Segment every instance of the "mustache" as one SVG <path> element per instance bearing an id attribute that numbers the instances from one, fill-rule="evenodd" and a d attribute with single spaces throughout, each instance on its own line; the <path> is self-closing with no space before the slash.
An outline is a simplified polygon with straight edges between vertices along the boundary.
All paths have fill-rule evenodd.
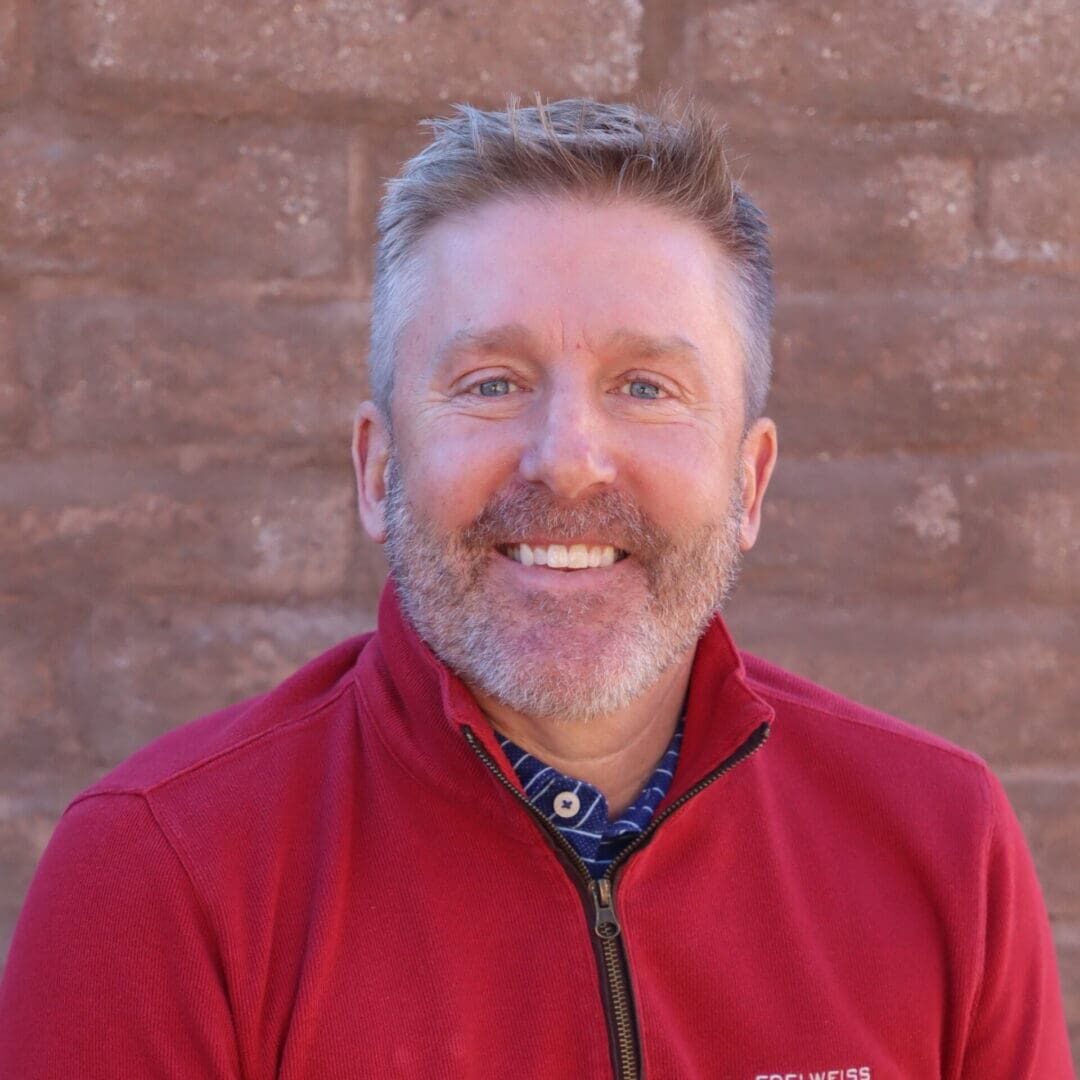
<path id="1" fill-rule="evenodd" d="M 571 538 L 591 533 L 600 535 L 617 547 L 640 556 L 659 551 L 670 545 L 670 538 L 626 494 L 613 490 L 604 490 L 573 504 L 562 503 L 542 487 L 517 486 L 492 497 L 471 525 L 461 531 L 460 540 L 469 547 L 486 548 L 518 541 L 531 534 L 547 534 Z"/>

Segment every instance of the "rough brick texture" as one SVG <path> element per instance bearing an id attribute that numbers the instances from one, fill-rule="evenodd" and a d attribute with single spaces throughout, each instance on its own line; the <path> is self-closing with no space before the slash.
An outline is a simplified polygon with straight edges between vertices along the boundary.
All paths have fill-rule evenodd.
<path id="1" fill-rule="evenodd" d="M 352 415 L 365 390 L 374 204 L 382 183 L 426 138 L 418 123 L 460 99 L 497 107 L 508 93 L 621 98 L 674 85 L 703 96 L 730 126 L 731 161 L 772 225 L 779 294 L 770 413 L 778 422 L 781 459 L 729 618 L 745 647 L 852 697 L 937 731 L 983 755 L 1006 781 L 1035 852 L 1055 927 L 1070 1016 L 1080 1022 L 1080 685 L 1077 680 L 1080 506 L 1080 184 L 1080 7 L 1071 0 L 915 0 L 910 4 L 591 0 L 355 0 L 195 0 L 0 0 L 0 827 L 0 958 L 37 859 L 70 796 L 153 736 L 213 708 L 261 692 L 327 645 L 371 626 L 386 562 L 359 534 L 348 451 Z"/>
<path id="2" fill-rule="evenodd" d="M 133 84 L 170 102 L 209 101 L 213 107 L 229 100 L 234 107 L 261 107 L 300 95 L 378 100 L 407 105 L 492 97 L 511 87 L 537 88 L 550 93 L 604 95 L 627 93 L 638 82 L 640 0 L 602 0 L 553 8 L 523 0 L 467 0 L 334 3 L 327 0 L 280 5 L 205 0 L 196 4 L 166 5 L 137 0 L 75 0 L 68 19 L 75 65 L 87 82 Z"/>
<path id="3" fill-rule="evenodd" d="M 871 603 L 863 597 L 822 606 L 818 595 L 761 604 L 749 586 L 735 596 L 728 615 L 737 637 L 746 648 L 852 698 L 936 732 L 975 751 L 992 763 L 1048 767 L 1080 757 L 1080 729 L 1075 720 L 1080 704 L 1080 674 L 1075 667 L 1076 625 L 1071 613 L 1041 606 L 980 608 L 949 612 L 924 609 L 909 602 Z M 804 628 L 814 625 L 812 637 Z"/>
<path id="4" fill-rule="evenodd" d="M 1076 277 L 1080 276 L 1080 187 L 1075 180 L 1080 166 L 1080 148 L 1075 144 L 1066 150 L 1012 159 L 997 163 L 991 171 L 988 189 L 990 225 L 990 257 L 1003 263 Z"/>
<path id="5" fill-rule="evenodd" d="M 0 553 L 11 570 L 7 587 L 21 591 L 48 590 L 65 581 L 70 593 L 92 597 L 108 589 L 277 598 L 339 597 L 346 588 L 350 553 L 355 543 L 351 478 L 346 466 L 331 470 L 293 469 L 280 476 L 274 469 L 251 466 L 231 470 L 212 463 L 188 474 L 144 467 L 130 458 L 116 463 L 78 456 L 41 466 L 11 466 L 3 472 L 4 482 L 22 494 L 17 505 L 0 505 Z"/>
<path id="6" fill-rule="evenodd" d="M 972 257 L 976 246 L 974 167 L 972 161 L 956 155 L 939 156 L 838 137 L 831 142 L 799 142 L 789 145 L 776 140 L 740 142 L 737 170 L 768 216 L 775 236 L 774 249 L 779 279 L 787 289 L 816 290 L 836 288 L 864 288 L 868 281 L 893 289 L 928 273 L 945 274 L 961 269 Z"/>
<path id="7" fill-rule="evenodd" d="M 29 436 L 34 414 L 30 389 L 22 377 L 16 340 L 16 312 L 14 306 L 0 299 L 0 450 L 9 449 L 24 445 Z"/>
<path id="8" fill-rule="evenodd" d="M 685 78 L 685 64 L 726 103 L 736 108 L 751 106 L 779 121 L 830 112 L 846 117 L 892 118 L 899 114 L 936 115 L 944 111 L 1002 114 L 1074 115 L 1080 111 L 1080 91 L 1075 74 L 1080 68 L 1080 11 L 1071 0 L 1007 0 L 990 4 L 951 0 L 872 6 L 857 0 L 789 4 L 778 0 L 712 4 L 686 23 L 685 50 L 672 68 Z"/>
<path id="9" fill-rule="evenodd" d="M 29 70 L 28 55 L 23 43 L 28 35 L 27 18 L 21 0 L 0 0 L 0 104 L 13 98 L 23 89 Z"/>
<path id="10" fill-rule="evenodd" d="M 868 593 L 898 602 L 916 595 L 938 608 L 960 604 L 1011 603 L 1032 598 L 1049 604 L 1080 602 L 1080 580 L 1076 573 L 1080 542 L 1073 529 L 1080 489 L 1080 457 L 1049 454 L 1014 460 L 975 461 L 961 458 L 877 460 L 789 461 L 777 475 L 765 503 L 763 535 L 745 573 L 746 586 L 813 596 L 850 597 Z"/>
<path id="11" fill-rule="evenodd" d="M 158 597 L 136 602 L 120 600 L 95 606 L 76 638 L 70 690 L 78 718 L 77 735 L 90 751 L 105 760 L 124 758 L 155 735 L 162 710 L 200 714 L 220 708 L 222 701 L 238 701 L 282 680 L 315 653 L 374 625 L 373 618 L 339 605 L 330 607 L 217 604 L 196 604 Z M 113 719 L 107 726 L 99 721 L 106 715 Z"/>
<path id="12" fill-rule="evenodd" d="M 0 275 L 107 275 L 115 279 L 154 282 L 170 280 L 310 278 L 344 273 L 347 196 L 345 147 L 323 132 L 306 129 L 253 130 L 227 125 L 195 129 L 165 137 L 157 133 L 120 136 L 105 128 L 91 132 L 36 119 L 7 127 L 0 135 Z"/>
<path id="13" fill-rule="evenodd" d="M 0 796 L 0 821 L 25 814 L 59 816 L 71 792 L 92 781 L 106 759 L 89 754 L 78 725 L 79 718 L 70 691 L 77 632 L 86 617 L 86 606 L 66 597 L 36 597 L 32 600 L 0 600 L 0 673 L 4 681 L 4 709 L 0 716 L 0 754 L 7 772 Z M 5 894 L 0 897 L 0 903 L 10 910 L 15 898 Z M 55 664 L 50 656 L 64 653 L 64 665 Z"/>
<path id="14" fill-rule="evenodd" d="M 868 300 L 841 294 L 827 300 L 807 298 L 780 306 L 774 343 L 775 365 L 769 412 L 778 421 L 785 455 L 814 453 L 847 456 L 903 450 L 914 453 L 956 450 L 976 452 L 1063 450 L 1076 448 L 1076 426 L 1080 421 L 1080 314 L 1076 304 L 1019 301 L 1008 295 L 958 299 L 950 294 L 909 298 L 874 295 Z M 814 408 L 806 408 L 806 393 L 813 394 Z"/>
<path id="15" fill-rule="evenodd" d="M 365 397 L 366 307 L 349 302 L 287 304 L 266 302 L 247 308 L 218 301 L 78 297 L 51 301 L 35 307 L 25 352 L 25 371 L 37 397 L 42 441 L 57 446 L 159 446 L 166 442 L 219 446 L 222 452 L 241 456 L 262 445 L 320 448 L 339 463 L 349 442 L 355 403 Z"/>
<path id="16" fill-rule="evenodd" d="M 1080 1015 L 1080 922 L 1059 922 L 1055 927 L 1055 940 L 1061 973 L 1066 1018 L 1074 1018 Z M 1076 1056 L 1076 1039 L 1073 1043 L 1074 1061 Z"/>
<path id="17" fill-rule="evenodd" d="M 1075 776 L 1029 777 L 1022 773 L 1016 776 L 1004 775 L 1007 791 L 1028 839 L 1038 869 L 1043 891 L 1050 909 L 1073 921 L 1080 916 L 1080 878 L 1070 870 L 1070 860 L 1074 855 L 1077 836 L 1080 832 L 1080 779 Z"/>

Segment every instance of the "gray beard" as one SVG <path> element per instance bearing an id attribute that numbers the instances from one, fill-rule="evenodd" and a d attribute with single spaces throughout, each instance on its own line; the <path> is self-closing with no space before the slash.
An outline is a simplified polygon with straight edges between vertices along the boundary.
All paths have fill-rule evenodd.
<path id="1" fill-rule="evenodd" d="M 742 509 L 739 483 L 734 484 L 724 519 L 678 542 L 655 526 L 627 496 L 610 490 L 572 507 L 560 506 L 541 487 L 521 486 L 493 497 L 472 525 L 455 533 L 443 533 L 412 510 L 393 453 L 386 475 L 386 553 L 404 614 L 436 655 L 466 683 L 521 714 L 561 722 L 594 720 L 621 710 L 653 685 L 667 668 L 693 647 L 733 589 L 741 562 L 738 538 Z M 578 536 L 599 533 L 630 553 L 644 571 L 646 594 L 633 610 L 625 611 L 627 597 L 610 595 L 557 596 L 539 589 L 516 599 L 496 593 L 487 580 L 494 547 L 530 535 Z"/>

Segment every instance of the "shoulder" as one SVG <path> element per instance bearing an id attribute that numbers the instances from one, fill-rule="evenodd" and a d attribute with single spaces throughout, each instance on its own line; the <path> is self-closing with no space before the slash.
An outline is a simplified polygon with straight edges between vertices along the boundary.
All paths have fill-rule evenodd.
<path id="1" fill-rule="evenodd" d="M 354 692 L 356 664 L 370 637 L 350 638 L 310 662 L 268 693 L 181 726 L 141 749 L 71 801 L 50 843 L 51 892 L 60 904 L 74 903 L 97 880 L 102 893 L 116 892 L 156 907 L 155 888 L 187 901 L 187 920 L 211 925 L 215 937 L 249 939 L 262 909 L 280 895 L 302 896 L 316 890 L 321 853 L 348 834 L 350 806 L 354 805 L 363 749 Z"/>
<path id="2" fill-rule="evenodd" d="M 355 664 L 371 633 L 349 638 L 306 664 L 268 693 L 241 702 L 189 722 L 147 744 L 75 797 L 71 805 L 98 795 L 113 794 L 156 796 L 176 786 L 189 786 L 193 778 L 230 766 L 241 769 L 263 763 L 277 755 L 283 744 L 314 733 L 320 722 L 343 711 L 339 707 L 349 700 Z"/>
<path id="3" fill-rule="evenodd" d="M 987 767 L 979 755 L 916 725 L 855 701 L 750 653 L 742 652 L 747 682 L 756 693 L 770 703 L 785 722 L 816 728 L 829 727 L 851 734 L 856 730 L 870 739 L 895 744 L 898 750 L 906 747 L 912 753 L 933 756 L 944 755 L 958 759 L 978 769 Z"/>
<path id="4" fill-rule="evenodd" d="M 981 756 L 912 723 L 852 700 L 752 654 L 742 653 L 748 686 L 774 710 L 773 756 L 788 774 L 812 775 L 842 791 L 858 792 L 865 805 L 884 811 L 892 810 L 928 827 L 936 814 L 950 814 L 967 827 L 985 833 L 996 815 L 999 784 Z"/>

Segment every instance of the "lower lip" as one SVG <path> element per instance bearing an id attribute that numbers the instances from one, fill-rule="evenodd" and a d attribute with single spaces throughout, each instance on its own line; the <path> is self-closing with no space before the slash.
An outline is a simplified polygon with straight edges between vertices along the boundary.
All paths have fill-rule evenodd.
<path id="1" fill-rule="evenodd" d="M 579 593 L 585 590 L 608 591 L 621 582 L 632 572 L 633 556 L 628 556 L 607 567 L 572 570 L 554 569 L 540 565 L 526 566 L 496 550 L 494 564 L 501 572 L 508 573 L 512 580 L 527 588 L 538 589 L 560 593 Z"/>

